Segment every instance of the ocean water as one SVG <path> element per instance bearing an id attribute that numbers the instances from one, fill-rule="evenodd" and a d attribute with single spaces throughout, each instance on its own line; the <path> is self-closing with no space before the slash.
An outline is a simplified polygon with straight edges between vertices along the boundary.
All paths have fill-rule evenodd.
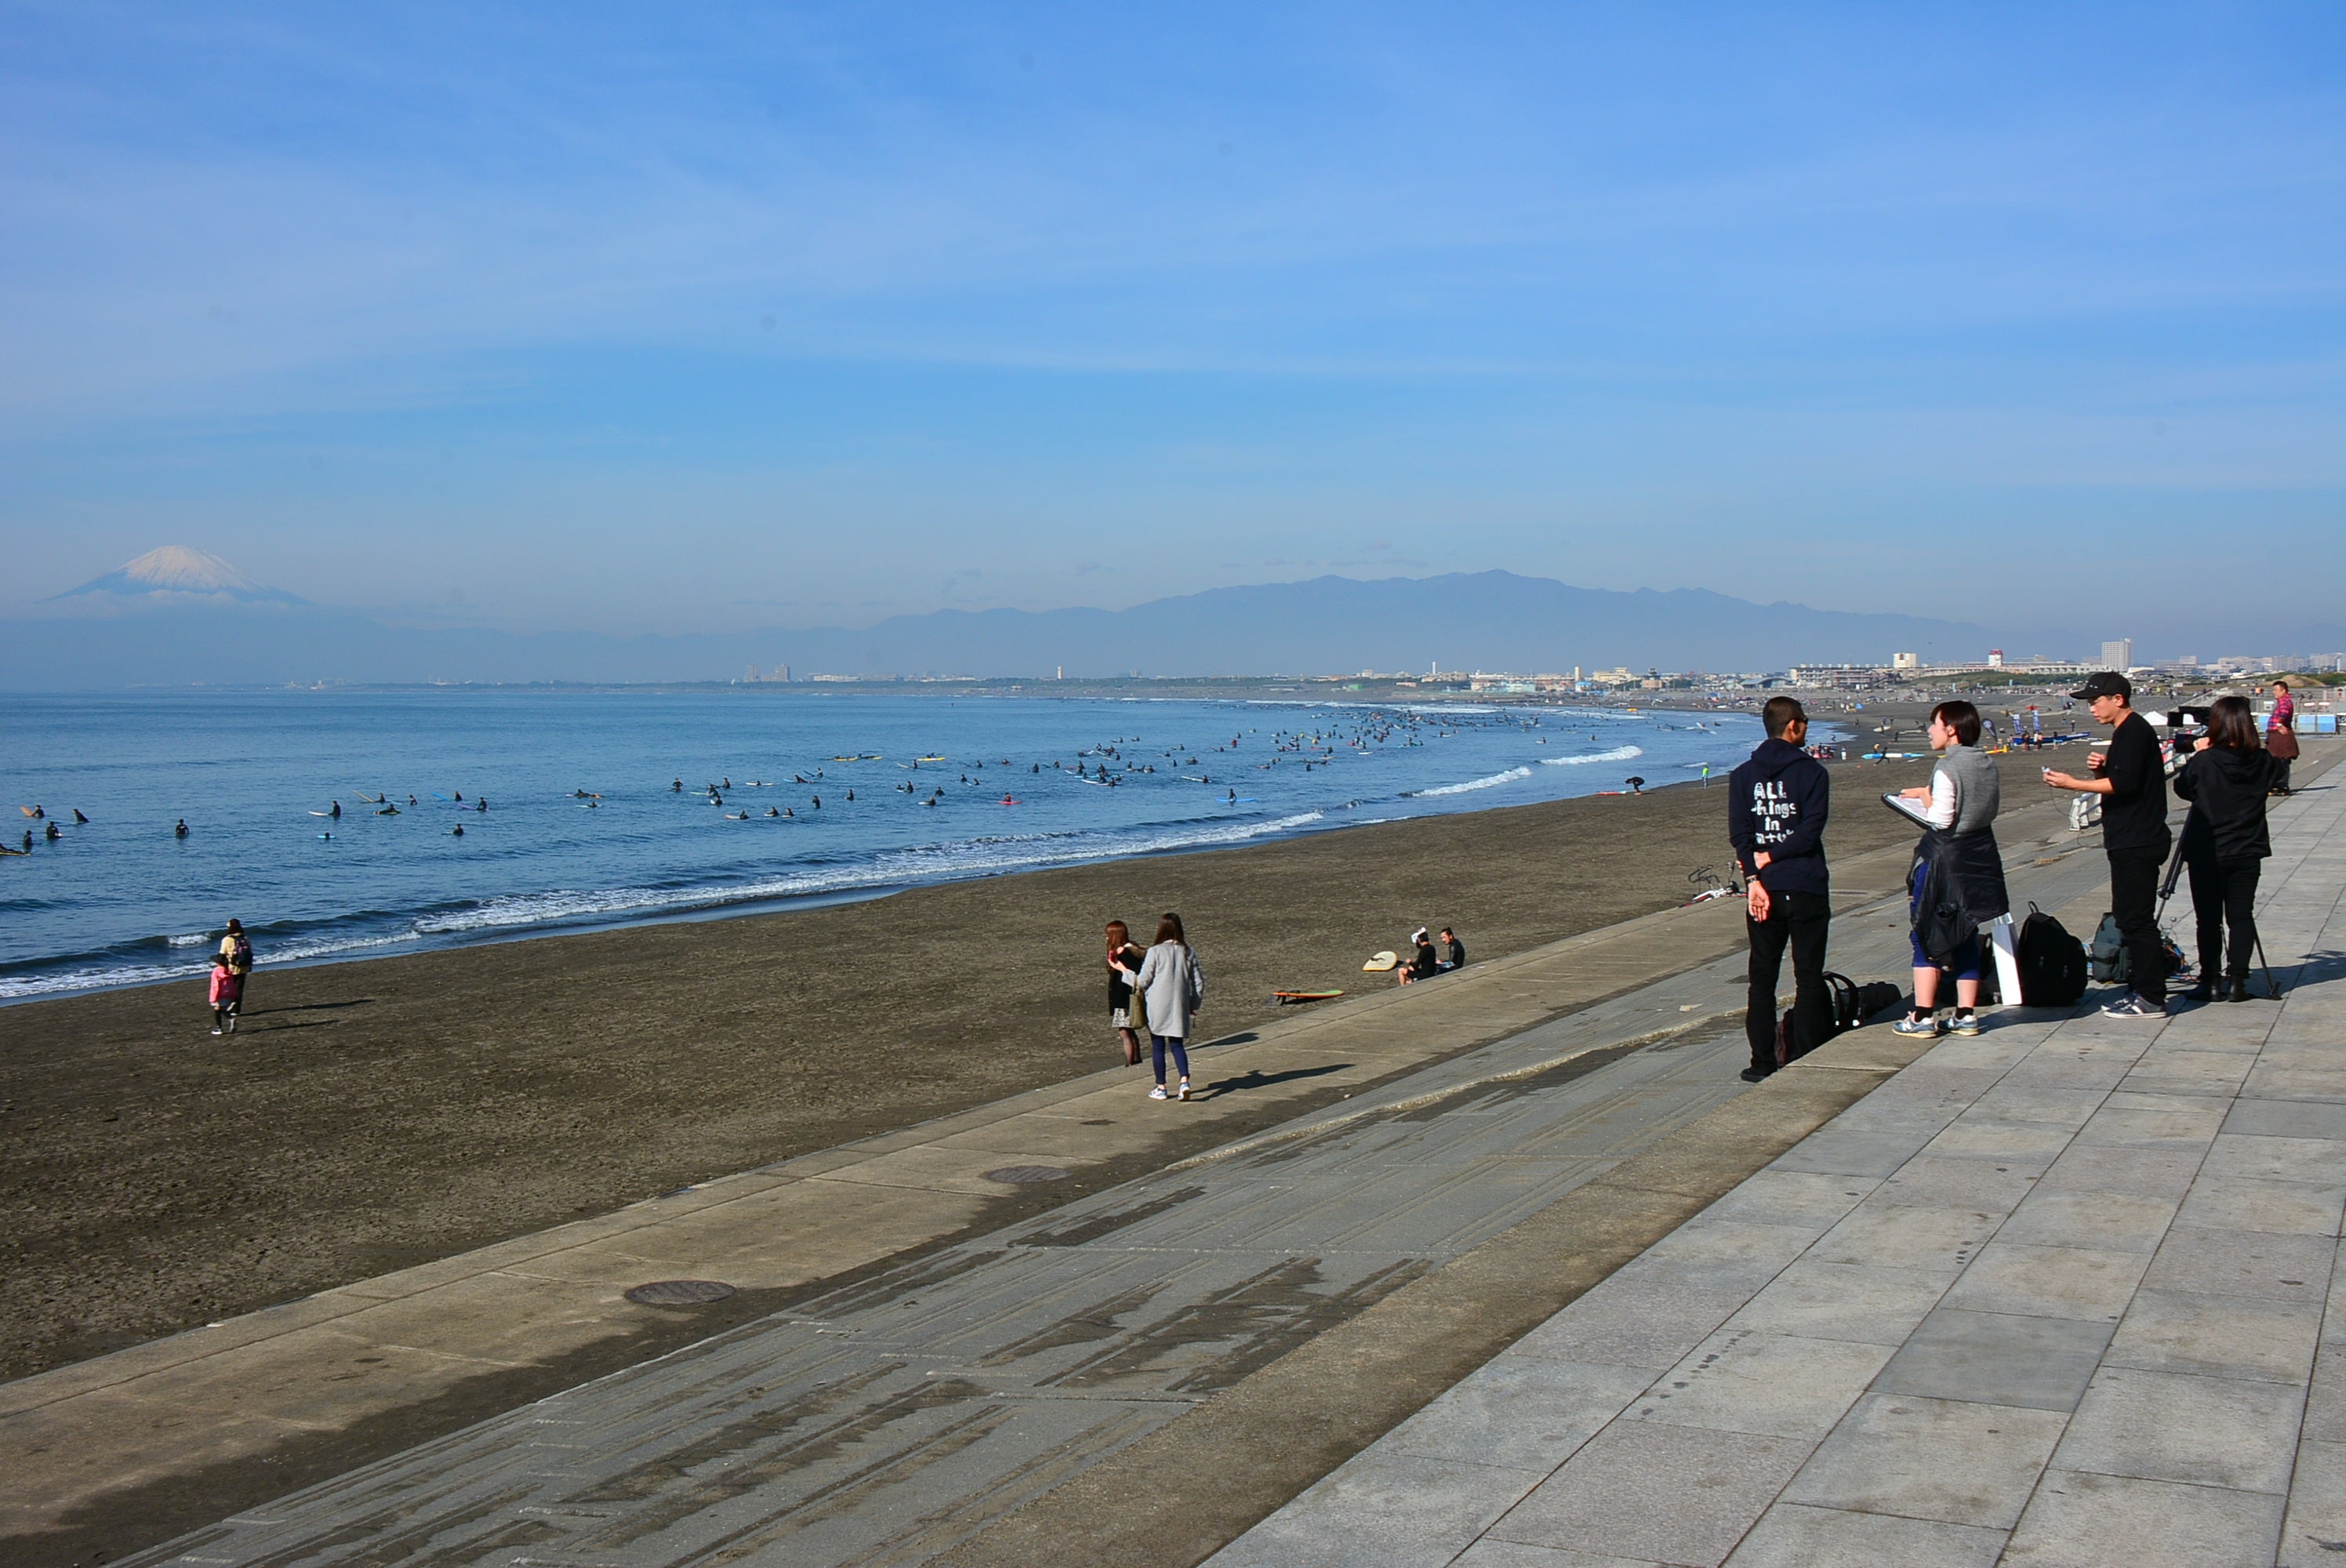
<path id="1" fill-rule="evenodd" d="M 1266 840 L 1373 820 L 1468 810 L 1618 789 L 1631 774 L 1657 786 L 1731 768 L 1760 738 L 1750 717 L 1494 708 L 1421 709 L 1320 704 L 850 695 L 771 688 L 672 692 L 558 692 L 470 689 L 0 697 L 0 779 L 12 848 L 31 830 L 32 853 L 0 860 L 0 1001 L 199 975 L 227 917 L 241 917 L 263 966 L 373 955 L 559 931 L 764 909 L 1025 869 Z M 23 811 L 37 805 L 62 829 L 55 842 Z"/>

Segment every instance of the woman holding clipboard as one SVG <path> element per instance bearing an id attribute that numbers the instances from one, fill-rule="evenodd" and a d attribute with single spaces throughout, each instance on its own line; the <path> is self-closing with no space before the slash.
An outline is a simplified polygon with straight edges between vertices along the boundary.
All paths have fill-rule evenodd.
<path id="1" fill-rule="evenodd" d="M 1909 878 L 1914 998 L 1909 1015 L 1892 1026 L 1898 1033 L 1935 1035 L 1943 1032 L 1937 1015 L 1942 974 L 1953 975 L 1956 995 L 1952 1033 L 1967 1036 L 1981 1033 L 1976 1009 L 1984 966 L 1980 930 L 2009 911 L 2001 860 L 1992 825 L 2000 809 L 2000 783 L 1995 765 L 1978 746 L 1983 724 L 1974 704 L 1954 699 L 1939 704 L 1932 712 L 1927 738 L 1941 755 L 1931 783 L 1884 799 L 1924 825 Z"/>

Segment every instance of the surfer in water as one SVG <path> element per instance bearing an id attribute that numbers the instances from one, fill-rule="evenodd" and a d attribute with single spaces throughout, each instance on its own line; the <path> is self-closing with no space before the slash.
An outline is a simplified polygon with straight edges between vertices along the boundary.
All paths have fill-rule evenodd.
<path id="1" fill-rule="evenodd" d="M 174 830 L 174 834 L 176 838 L 183 839 L 189 835 L 190 830 L 186 821 L 182 819 L 177 821 Z M 29 831 L 26 836 L 28 846 L 30 838 Z"/>
<path id="2" fill-rule="evenodd" d="M 330 810 L 328 814 L 331 819 L 338 820 L 342 813 L 337 799 L 330 802 Z"/>

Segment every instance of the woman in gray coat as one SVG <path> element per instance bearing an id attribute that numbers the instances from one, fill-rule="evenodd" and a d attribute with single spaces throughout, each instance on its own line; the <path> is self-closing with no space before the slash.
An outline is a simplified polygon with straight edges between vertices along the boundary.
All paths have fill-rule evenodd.
<path id="1" fill-rule="evenodd" d="M 1186 1101 L 1191 1094 L 1184 1044 L 1194 1013 L 1205 998 L 1202 973 L 1193 952 L 1188 945 L 1181 918 L 1169 911 L 1161 918 L 1154 942 L 1148 949 L 1132 984 L 1143 993 L 1151 1038 L 1155 1084 L 1150 1098 L 1166 1100 L 1166 1054 L 1169 1046 L 1178 1074 L 1178 1098 Z"/>

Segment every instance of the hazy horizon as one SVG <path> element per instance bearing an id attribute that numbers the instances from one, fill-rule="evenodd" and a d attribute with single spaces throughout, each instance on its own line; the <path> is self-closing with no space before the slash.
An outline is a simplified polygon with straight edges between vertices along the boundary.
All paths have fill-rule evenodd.
<path id="1" fill-rule="evenodd" d="M 1172 13 L 818 7 L 727 15 L 468 6 L 304 15 L 233 5 L 185 13 L 26 5 L 0 21 L 0 341 L 2 617 L 171 542 L 206 548 L 287 592 L 402 626 L 673 635 L 871 623 L 944 608 L 1117 608 L 1226 585 L 1503 570 L 1608 590 L 1702 588 L 1739 598 L 1977 622 L 2020 642 L 2055 632 L 2250 652 L 2266 625 L 2334 622 L 2345 470 L 2346 14 L 2320 6 L 1929 15 L 1830 7 L 1615 12 L 1187 9 Z"/>

